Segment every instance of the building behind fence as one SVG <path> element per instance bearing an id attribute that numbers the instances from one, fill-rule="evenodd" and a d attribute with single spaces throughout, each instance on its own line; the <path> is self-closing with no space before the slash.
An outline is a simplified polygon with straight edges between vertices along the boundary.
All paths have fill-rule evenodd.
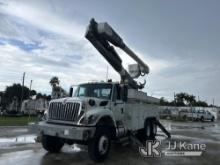
<path id="1" fill-rule="evenodd" d="M 47 109 L 49 104 L 48 100 L 41 98 L 37 99 L 31 99 L 25 100 L 22 102 L 21 111 L 23 114 L 30 115 L 28 114 L 32 115 L 35 115 L 39 113 L 42 113 Z"/>
<path id="2" fill-rule="evenodd" d="M 189 111 L 194 110 L 198 111 L 199 110 L 203 110 L 211 112 L 215 117 L 216 119 L 220 119 L 220 108 L 218 107 L 189 107 L 183 106 L 185 107 L 168 106 L 160 106 L 161 112 L 165 110 L 169 110 L 171 113 L 172 114 L 178 114 L 180 111 L 185 110 Z"/>

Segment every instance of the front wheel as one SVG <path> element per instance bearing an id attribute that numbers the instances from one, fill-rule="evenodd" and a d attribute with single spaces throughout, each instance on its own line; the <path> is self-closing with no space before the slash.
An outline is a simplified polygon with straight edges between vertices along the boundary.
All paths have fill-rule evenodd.
<path id="1" fill-rule="evenodd" d="M 104 160 L 108 155 L 111 145 L 111 141 L 110 132 L 108 128 L 104 127 L 98 127 L 96 130 L 94 137 L 90 140 L 89 139 L 88 147 L 88 151 L 90 158 L 96 162 L 100 162 Z"/>
<path id="2" fill-rule="evenodd" d="M 42 140 L 42 145 L 44 149 L 52 153 L 56 153 L 60 151 L 64 144 L 64 143 L 60 138 L 46 135 L 43 135 Z"/>

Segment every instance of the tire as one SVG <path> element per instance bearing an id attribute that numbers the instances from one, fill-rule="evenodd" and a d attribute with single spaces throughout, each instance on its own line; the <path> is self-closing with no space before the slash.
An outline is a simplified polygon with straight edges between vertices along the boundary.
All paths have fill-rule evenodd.
<path id="1" fill-rule="evenodd" d="M 187 116 L 185 114 L 183 117 L 184 122 L 185 121 L 187 121 Z"/>
<path id="2" fill-rule="evenodd" d="M 155 140 L 155 138 L 157 131 L 157 127 L 155 119 L 147 119 L 145 122 L 144 130 L 144 134 L 145 140 Z"/>
<path id="3" fill-rule="evenodd" d="M 42 140 L 42 145 L 44 149 L 52 153 L 58 153 L 61 149 L 63 147 L 64 143 L 60 138 L 46 135 L 43 135 Z"/>
<path id="4" fill-rule="evenodd" d="M 211 120 L 213 123 L 215 119 L 214 117 L 214 115 Z"/>
<path id="5" fill-rule="evenodd" d="M 107 128 L 109 127 L 104 127 L 105 126 L 101 127 L 97 127 L 95 134 L 93 138 L 89 140 L 88 147 L 88 153 L 91 159 L 96 162 L 100 162 L 104 161 L 107 157 L 111 146 L 111 142 L 110 129 Z"/>
<path id="6" fill-rule="evenodd" d="M 203 115 L 200 119 L 201 122 L 204 122 L 204 118 Z"/>

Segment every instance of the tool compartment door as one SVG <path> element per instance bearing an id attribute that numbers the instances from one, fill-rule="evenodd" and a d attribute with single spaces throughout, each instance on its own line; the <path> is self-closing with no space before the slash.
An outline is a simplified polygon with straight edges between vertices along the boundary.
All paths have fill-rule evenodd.
<path id="1" fill-rule="evenodd" d="M 145 119 L 149 117 L 154 117 L 158 118 L 159 116 L 159 107 L 158 105 L 142 103 L 126 103 L 125 106 L 125 111 L 124 122 L 128 129 L 134 131 L 143 128 L 144 126 Z"/>

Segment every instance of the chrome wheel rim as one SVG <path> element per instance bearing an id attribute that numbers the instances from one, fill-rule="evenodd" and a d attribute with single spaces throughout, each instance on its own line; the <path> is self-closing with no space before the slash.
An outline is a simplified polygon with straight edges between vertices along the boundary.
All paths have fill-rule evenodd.
<path id="1" fill-rule="evenodd" d="M 99 153 L 103 155 L 104 154 L 108 151 L 109 144 L 109 140 L 107 136 L 105 135 L 104 135 L 100 137 L 99 144 L 98 145 Z"/>

